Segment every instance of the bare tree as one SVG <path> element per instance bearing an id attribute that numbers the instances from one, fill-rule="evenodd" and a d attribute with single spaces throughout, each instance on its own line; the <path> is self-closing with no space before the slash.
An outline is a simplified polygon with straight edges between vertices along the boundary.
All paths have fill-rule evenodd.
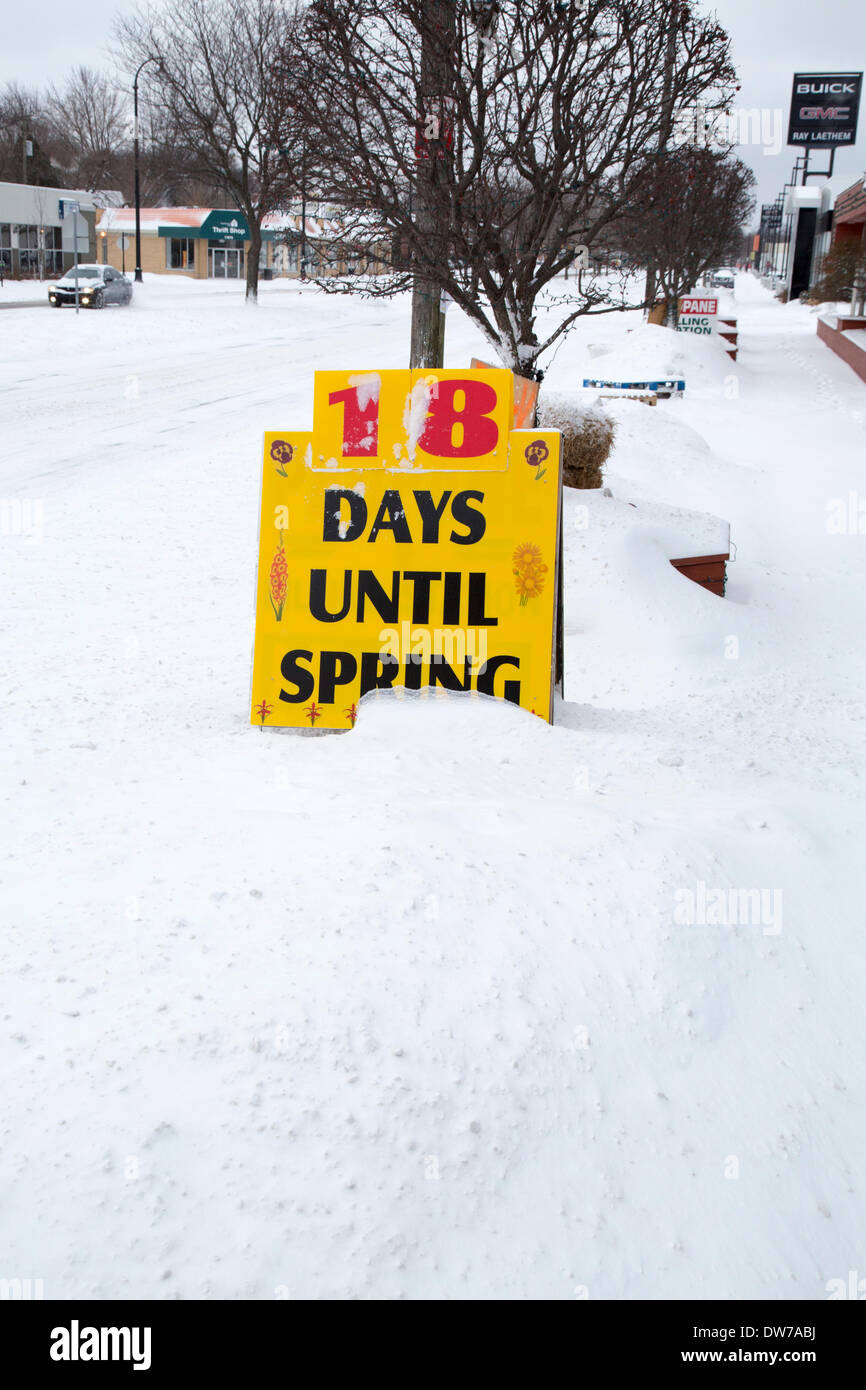
<path id="1" fill-rule="evenodd" d="M 48 92 L 47 111 L 53 132 L 53 145 L 72 187 L 96 189 L 108 187 L 120 180 L 129 121 L 128 99 L 111 77 L 84 66 L 74 68 L 63 88 L 51 87 Z"/>
<path id="2" fill-rule="evenodd" d="M 6 181 L 56 187 L 60 182 L 51 160 L 51 132 L 44 100 L 39 92 L 13 81 L 6 84 L 0 93 L 0 179 Z"/>
<path id="3" fill-rule="evenodd" d="M 582 315 L 619 309 L 624 301 L 608 282 L 586 272 L 566 290 L 551 285 L 574 259 L 576 248 L 592 248 L 645 186 L 662 143 L 662 111 L 697 105 L 724 107 L 735 86 L 727 36 L 717 23 L 684 2 L 677 7 L 672 37 L 668 0 L 452 0 L 313 0 L 300 43 L 285 55 L 286 91 L 328 175 L 321 191 L 344 208 L 344 237 L 348 247 L 372 241 L 394 247 L 393 275 L 378 282 L 383 294 L 406 282 L 409 273 L 446 292 L 483 331 L 504 363 L 525 375 L 540 377 L 539 359 Z M 538 333 L 537 308 L 542 296 L 560 306 L 552 327 Z M 421 365 L 433 365 L 436 345 L 430 342 Z"/>
<path id="4" fill-rule="evenodd" d="M 139 97 L 140 149 L 140 185 L 143 205 L 156 206 L 192 206 L 205 204 L 217 197 L 225 197 L 207 168 L 202 166 L 196 150 L 190 142 L 176 113 L 162 102 L 157 90 L 151 90 L 144 81 Z M 129 190 L 131 202 L 133 186 L 133 164 L 131 147 L 127 141 L 122 187 Z M 150 69 L 145 69 L 144 79 Z"/>
<path id="5" fill-rule="evenodd" d="M 819 277 L 812 290 L 812 297 L 819 302 L 850 302 L 853 314 L 857 312 L 866 294 L 866 246 L 860 236 L 858 236 L 834 241 L 823 261 Z"/>
<path id="6" fill-rule="evenodd" d="M 703 274 L 710 268 L 739 258 L 745 225 L 753 211 L 755 178 L 751 169 L 726 151 L 686 146 L 666 153 L 656 166 L 639 205 L 628 209 L 621 220 L 623 246 L 637 260 L 653 262 L 666 307 L 666 322 L 676 325 L 679 297 L 692 291 Z"/>
<path id="7" fill-rule="evenodd" d="M 291 149 L 294 131 L 285 114 L 285 85 L 274 81 L 273 66 L 276 57 L 290 48 L 295 11 L 280 0 L 176 0 L 165 10 L 144 9 L 116 23 L 119 48 L 130 69 L 151 58 L 154 62 L 145 70 L 153 101 L 163 109 L 176 131 L 182 132 L 185 149 L 199 176 L 244 213 L 251 231 L 246 270 L 247 300 L 257 300 L 262 218 L 282 205 L 291 193 Z"/>

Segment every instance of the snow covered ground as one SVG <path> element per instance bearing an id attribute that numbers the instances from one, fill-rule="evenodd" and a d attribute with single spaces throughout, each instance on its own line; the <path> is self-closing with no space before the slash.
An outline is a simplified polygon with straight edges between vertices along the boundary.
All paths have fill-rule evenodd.
<path id="1" fill-rule="evenodd" d="M 615 315 L 585 323 L 554 356 L 546 386 L 574 393 L 608 361 L 686 375 L 686 397 L 656 407 L 614 401 L 619 437 L 602 492 L 568 495 L 566 519 L 566 696 L 552 728 L 508 706 L 470 697 L 369 696 L 351 734 L 311 738 L 247 725 L 261 432 L 310 425 L 314 368 L 405 366 L 409 306 L 324 296 L 310 287 L 264 285 L 259 310 L 245 309 L 239 288 L 148 279 L 129 310 L 79 315 L 23 309 L 0 319 L 3 533 L 3 933 L 0 1277 L 42 1278 L 46 1297 L 826 1298 L 828 1281 L 864 1268 L 862 988 L 864 984 L 862 883 L 866 537 L 860 533 L 866 389 L 816 338 L 813 311 L 776 303 L 751 277 L 738 277 L 740 357 L 733 365 L 719 345 Z M 728 519 L 737 551 L 723 601 L 673 571 L 660 503 Z M 464 365 L 490 348 L 452 308 L 445 365 Z"/>
<path id="2" fill-rule="evenodd" d="M 43 283 L 33 280 L 16 281 L 5 279 L 0 291 L 0 309 L 23 304 L 43 304 L 48 307 L 48 280 Z"/>

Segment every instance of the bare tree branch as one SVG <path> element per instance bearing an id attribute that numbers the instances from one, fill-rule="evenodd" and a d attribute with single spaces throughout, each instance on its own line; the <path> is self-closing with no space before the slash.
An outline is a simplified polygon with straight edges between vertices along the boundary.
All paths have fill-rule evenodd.
<path id="1" fill-rule="evenodd" d="M 539 375 L 540 356 L 582 315 L 623 307 L 611 285 L 588 275 L 563 322 L 539 337 L 535 303 L 584 247 L 587 251 L 608 235 L 624 208 L 638 201 L 662 144 L 662 96 L 673 110 L 701 101 L 709 106 L 727 101 L 735 85 L 727 37 L 715 20 L 698 16 L 695 6 L 662 0 L 501 0 L 490 6 L 471 0 L 381 0 L 315 0 L 283 61 L 288 104 L 303 123 L 324 173 L 322 192 L 343 208 L 346 249 L 375 242 L 396 248 L 390 280 L 381 281 L 382 293 L 405 281 L 407 270 L 447 292 L 489 339 L 503 362 L 526 375 Z M 664 63 L 672 46 L 673 60 L 665 87 Z"/>

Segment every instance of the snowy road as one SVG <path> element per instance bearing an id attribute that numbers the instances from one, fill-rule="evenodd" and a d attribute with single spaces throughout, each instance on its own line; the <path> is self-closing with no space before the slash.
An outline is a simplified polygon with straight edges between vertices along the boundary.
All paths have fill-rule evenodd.
<path id="1" fill-rule="evenodd" d="M 368 698 L 355 731 L 342 738 L 258 733 L 246 725 L 261 432 L 310 423 L 314 368 L 405 365 L 408 307 L 267 287 L 257 311 L 221 289 L 146 281 L 129 313 L 21 315 L 3 321 L 1 380 L 4 796 L 0 1169 L 4 1277 L 42 1277 L 47 1297 L 826 1297 L 826 1283 L 864 1265 L 861 855 L 866 537 L 832 527 L 864 493 L 866 389 L 817 339 L 809 310 L 775 303 L 752 279 L 738 279 L 741 355 L 732 365 L 717 346 L 615 315 L 584 326 L 557 355 L 543 389 L 568 391 L 615 360 L 685 372 L 687 396 L 655 408 L 613 402 L 620 432 L 606 480 L 614 496 L 571 495 L 566 516 L 567 698 L 552 729 L 511 708 L 474 699 Z M 737 551 L 724 601 L 676 575 L 639 512 L 660 501 L 729 519 Z M 736 926 L 700 914 L 708 891 L 757 892 L 756 920 Z M 446 366 L 490 352 L 452 308 Z"/>

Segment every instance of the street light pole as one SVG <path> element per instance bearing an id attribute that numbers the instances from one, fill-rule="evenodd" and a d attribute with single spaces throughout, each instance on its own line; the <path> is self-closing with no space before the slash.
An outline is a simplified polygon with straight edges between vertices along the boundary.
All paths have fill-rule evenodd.
<path id="1" fill-rule="evenodd" d="M 139 147 L 138 85 L 139 76 L 144 66 L 158 60 L 152 57 L 144 60 L 139 66 L 135 74 L 133 84 L 134 106 L 134 190 L 135 212 L 135 265 L 134 278 L 136 283 L 142 283 L 140 213 Z"/>

